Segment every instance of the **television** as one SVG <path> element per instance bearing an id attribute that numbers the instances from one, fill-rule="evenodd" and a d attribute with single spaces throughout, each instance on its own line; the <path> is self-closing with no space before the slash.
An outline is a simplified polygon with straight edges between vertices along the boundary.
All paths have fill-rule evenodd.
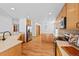
<path id="1" fill-rule="evenodd" d="M 62 20 L 60 22 L 60 29 L 66 29 L 66 25 L 67 21 L 65 16 L 63 19 L 62 17 Z"/>

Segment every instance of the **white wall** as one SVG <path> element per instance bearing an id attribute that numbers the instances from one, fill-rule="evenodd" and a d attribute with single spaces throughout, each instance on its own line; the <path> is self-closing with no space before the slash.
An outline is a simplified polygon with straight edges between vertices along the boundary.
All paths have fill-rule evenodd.
<path id="1" fill-rule="evenodd" d="M 48 22 L 44 22 L 40 23 L 41 27 L 41 32 L 43 33 L 52 34 L 50 33 L 54 34 L 55 33 L 55 29 L 54 24 L 52 21 L 46 21 Z"/>
<path id="2" fill-rule="evenodd" d="M 10 16 L 6 11 L 1 8 L 0 9 L 0 32 L 8 31 L 12 32 L 12 17 L 10 17 Z"/>
<path id="3" fill-rule="evenodd" d="M 21 32 L 25 33 L 25 39 L 26 37 L 26 18 L 23 18 L 19 19 L 19 32 Z M 26 43 L 26 40 L 25 41 Z"/>
<path id="4" fill-rule="evenodd" d="M 35 22 L 32 21 L 32 29 L 31 32 L 32 30 L 32 35 L 35 36 Z"/>
<path id="5" fill-rule="evenodd" d="M 2 16 L 0 14 L 0 32 L 8 31 L 12 32 L 12 19 L 10 17 Z"/>
<path id="6" fill-rule="evenodd" d="M 53 20 L 58 14 L 62 8 L 64 4 L 58 3 L 57 4 L 54 3 L 53 5 L 52 3 L 50 4 L 50 3 L 47 3 L 47 4 L 32 4 L 32 3 L 31 4 L 25 4 L 23 3 L 23 4 L 0 4 L 0 15 L 3 15 L 4 17 L 0 19 L 0 21 L 4 22 L 6 20 L 2 21 L 2 19 L 6 19 L 7 22 L 6 23 L 7 23 L 7 25 L 9 25 L 10 26 L 11 21 L 10 18 L 6 18 L 8 16 L 15 18 L 15 19 L 18 18 L 19 20 L 20 18 L 25 17 L 26 18 L 27 16 L 30 16 L 30 19 L 32 20 L 32 34 L 35 35 L 35 23 L 38 23 L 41 24 L 41 27 L 42 28 L 41 31 L 46 33 L 47 31 L 46 30 L 47 30 L 47 28 L 49 28 L 49 24 L 48 25 L 43 23 L 44 22 L 43 20 L 44 20 L 48 22 L 49 20 L 48 18 L 49 18 L 49 15 L 48 14 L 49 14 L 49 12 L 52 12 L 52 16 L 51 16 Z M 22 21 L 23 23 L 20 24 L 23 24 L 23 25 L 20 25 L 21 26 L 20 31 L 22 31 L 25 32 L 25 30 L 23 26 L 24 25 L 24 22 Z M 15 8 L 15 11 L 13 11 L 10 8 L 14 7 Z M 50 31 L 50 32 L 52 32 L 52 30 L 48 30 L 48 32 Z M 24 20 L 24 18 L 20 20 Z M 9 24 L 7 20 L 9 20 Z M 1 25 L 3 29 L 2 23 Z M 51 28 L 51 25 L 50 25 L 50 28 Z M 5 17 L 6 16 L 6 17 Z M 48 20 L 48 21 L 47 20 Z M 8 26 L 7 26 L 8 27 Z M 9 28 L 8 29 L 9 29 Z"/>
<path id="7" fill-rule="evenodd" d="M 35 25 L 36 23 L 40 24 L 41 33 L 45 33 L 52 34 L 50 33 L 55 34 L 55 29 L 53 21 L 44 21 L 32 20 L 32 27 L 31 31 L 33 36 L 35 36 Z M 26 18 L 21 18 L 19 21 L 19 31 L 21 32 L 25 32 L 26 35 L 26 22 L 25 24 Z M 30 19 L 31 19 L 31 18 L 30 17 Z"/>
<path id="8" fill-rule="evenodd" d="M 25 20 L 27 19 L 23 18 L 21 19 L 19 19 L 19 32 L 26 32 L 26 24 Z"/>

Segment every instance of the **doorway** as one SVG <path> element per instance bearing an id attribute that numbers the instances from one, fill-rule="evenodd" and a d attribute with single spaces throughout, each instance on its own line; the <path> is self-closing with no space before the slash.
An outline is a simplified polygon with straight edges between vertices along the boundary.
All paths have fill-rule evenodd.
<path id="1" fill-rule="evenodd" d="M 40 24 L 36 24 L 35 26 L 36 28 L 35 33 L 36 31 L 36 36 L 39 36 L 40 34 Z"/>

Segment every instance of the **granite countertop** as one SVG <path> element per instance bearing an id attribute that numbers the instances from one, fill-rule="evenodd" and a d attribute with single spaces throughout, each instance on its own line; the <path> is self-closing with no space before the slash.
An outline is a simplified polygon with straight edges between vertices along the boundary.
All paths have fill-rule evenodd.
<path id="1" fill-rule="evenodd" d="M 56 40 L 58 48 L 59 48 L 61 53 L 62 53 L 62 56 L 69 56 L 69 54 L 61 47 L 66 46 L 72 46 L 66 41 L 64 41 Z"/>
<path id="2" fill-rule="evenodd" d="M 18 39 L 20 35 L 21 34 L 17 34 L 17 35 L 8 36 L 6 40 L 4 41 L 0 40 L 0 53 L 1 53 L 7 50 L 8 49 L 9 49 L 23 42 L 19 40 Z"/>

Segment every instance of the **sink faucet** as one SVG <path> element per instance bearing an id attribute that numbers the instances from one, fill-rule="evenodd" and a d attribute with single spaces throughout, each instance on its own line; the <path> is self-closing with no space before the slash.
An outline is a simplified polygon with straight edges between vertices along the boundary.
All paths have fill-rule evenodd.
<path id="1" fill-rule="evenodd" d="M 11 33 L 8 31 L 4 31 L 6 32 L 3 32 L 3 40 L 2 38 L 3 42 L 6 38 L 5 37 L 5 33 L 9 32 L 7 33 L 9 33 L 11 37 Z"/>

